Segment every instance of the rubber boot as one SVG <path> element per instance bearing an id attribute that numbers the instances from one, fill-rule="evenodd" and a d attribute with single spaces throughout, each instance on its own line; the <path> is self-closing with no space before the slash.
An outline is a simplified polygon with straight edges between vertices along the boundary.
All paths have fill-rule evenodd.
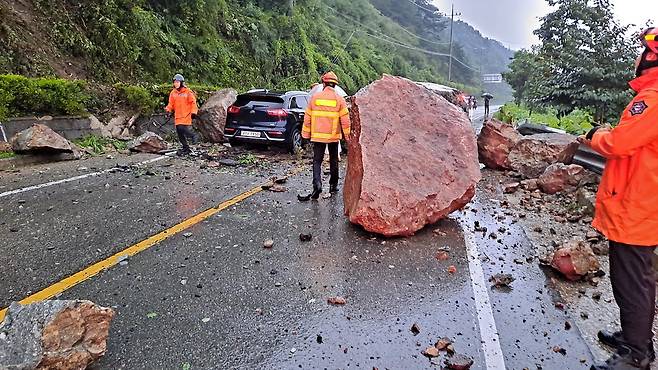
<path id="1" fill-rule="evenodd" d="M 623 343 L 623 333 L 620 331 L 612 332 L 600 330 L 597 335 L 600 342 L 617 350 Z M 650 361 L 653 362 L 655 361 L 656 357 L 655 351 L 653 347 L 653 343 L 650 343 L 648 350 L 648 353 Z"/>
<path id="2" fill-rule="evenodd" d="M 591 366 L 590 370 L 650 370 L 650 365 L 651 361 L 647 353 L 638 353 L 625 345 L 621 344 L 614 355 L 607 360 L 604 364 L 594 365 Z"/>
<path id="3" fill-rule="evenodd" d="M 312 193 L 311 193 L 307 195 L 298 195 L 298 200 L 301 202 L 306 202 L 312 199 L 315 200 L 319 199 L 319 197 L 323 190 L 315 188 Z"/>

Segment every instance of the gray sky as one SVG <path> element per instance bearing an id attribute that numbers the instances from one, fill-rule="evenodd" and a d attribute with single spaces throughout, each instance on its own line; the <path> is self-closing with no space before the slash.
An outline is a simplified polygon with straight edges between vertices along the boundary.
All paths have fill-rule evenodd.
<path id="1" fill-rule="evenodd" d="M 435 4 L 442 12 L 450 14 L 450 4 L 455 3 L 455 11 L 461 13 L 459 18 L 469 23 L 481 31 L 484 35 L 498 40 L 512 49 L 517 49 L 535 44 L 539 41 L 532 33 L 539 25 L 539 18 L 549 12 L 550 8 L 545 0 L 433 0 Z M 647 20 L 652 19 L 658 27 L 658 0 L 612 0 L 617 18 L 624 24 L 637 24 L 643 26 Z"/>

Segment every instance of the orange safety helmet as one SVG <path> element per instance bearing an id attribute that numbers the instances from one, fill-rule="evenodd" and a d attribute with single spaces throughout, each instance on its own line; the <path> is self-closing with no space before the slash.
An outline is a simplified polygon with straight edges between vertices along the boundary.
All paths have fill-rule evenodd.
<path id="1" fill-rule="evenodd" d="M 336 74 L 333 72 L 332 71 L 325 73 L 322 77 L 322 82 L 325 83 L 325 84 L 330 83 L 338 84 L 338 78 Z"/>
<path id="2" fill-rule="evenodd" d="M 658 53 L 658 28 L 652 27 L 644 31 L 640 36 L 643 45 L 655 53 Z"/>
<path id="3" fill-rule="evenodd" d="M 645 49 L 640 57 L 635 76 L 640 77 L 645 70 L 658 67 L 658 28 L 651 27 L 640 34 L 640 39 Z"/>

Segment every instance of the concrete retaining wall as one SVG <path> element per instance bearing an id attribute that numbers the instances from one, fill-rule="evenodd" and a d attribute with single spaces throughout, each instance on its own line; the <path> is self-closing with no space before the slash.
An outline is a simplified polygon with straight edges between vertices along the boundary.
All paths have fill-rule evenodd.
<path id="1" fill-rule="evenodd" d="M 46 125 L 59 134 L 69 140 L 72 140 L 92 134 L 97 135 L 101 134 L 100 130 L 91 128 L 91 119 L 87 117 L 75 116 L 58 116 L 51 119 L 39 119 L 35 117 L 24 117 L 11 119 L 2 123 L 5 134 L 8 141 L 16 134 L 28 128 L 37 123 Z M 1 131 L 0 133 L 0 141 L 4 141 Z"/>

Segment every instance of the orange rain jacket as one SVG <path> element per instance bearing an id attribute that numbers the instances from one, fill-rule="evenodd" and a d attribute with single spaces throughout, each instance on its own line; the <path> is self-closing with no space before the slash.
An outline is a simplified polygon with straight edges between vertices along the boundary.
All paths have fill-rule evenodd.
<path id="1" fill-rule="evenodd" d="M 349 114 L 345 100 L 335 92 L 333 88 L 329 87 L 325 87 L 323 91 L 313 95 L 310 103 L 306 109 L 302 134 L 303 138 L 309 139 L 313 142 L 330 143 L 341 141 L 342 135 L 350 136 L 350 125 Z"/>
<path id="2" fill-rule="evenodd" d="M 175 125 L 192 125 L 192 114 L 198 114 L 198 108 L 196 102 L 196 97 L 193 91 L 184 86 L 180 89 L 173 89 L 169 96 L 169 102 L 165 109 L 168 112 L 175 112 Z"/>
<path id="3" fill-rule="evenodd" d="M 592 225 L 610 240 L 621 243 L 640 246 L 658 246 L 658 68 L 653 68 L 646 74 L 631 81 L 630 85 L 638 93 L 623 113 L 620 123 L 613 129 L 599 129 L 591 137 L 591 147 L 608 159 L 597 195 L 595 218 Z"/>

